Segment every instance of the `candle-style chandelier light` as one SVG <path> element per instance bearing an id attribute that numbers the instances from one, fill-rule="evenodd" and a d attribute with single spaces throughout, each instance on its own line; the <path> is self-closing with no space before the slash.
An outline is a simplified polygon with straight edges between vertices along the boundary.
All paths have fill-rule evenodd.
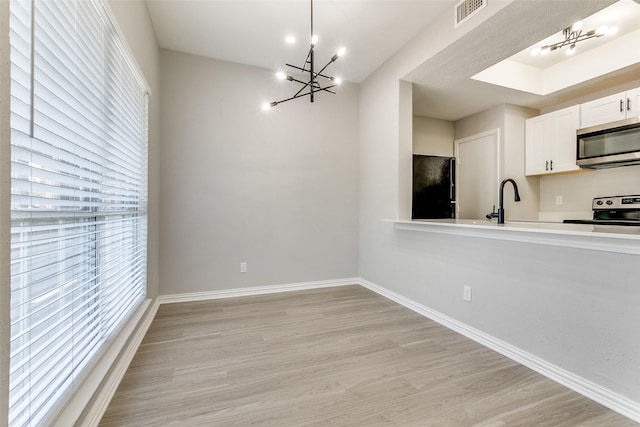
<path id="1" fill-rule="evenodd" d="M 318 36 L 314 34 L 313 25 L 313 0 L 310 0 L 311 6 L 311 23 L 310 27 L 311 31 L 310 49 L 304 62 L 303 66 L 296 66 L 288 63 L 284 64 L 299 73 L 306 73 L 308 77 L 306 81 L 298 79 L 290 75 L 283 72 L 275 73 L 278 79 L 290 81 L 301 85 L 298 91 L 291 97 L 277 101 L 263 104 L 263 109 L 267 110 L 281 103 L 307 96 L 309 97 L 310 102 L 314 102 L 314 95 L 319 92 L 328 92 L 334 94 L 336 93 L 331 89 L 342 83 L 340 78 L 331 76 L 324 74 L 325 70 L 334 62 L 346 52 L 346 48 L 342 47 L 330 58 L 329 62 L 320 69 L 316 71 L 314 49 L 318 41 Z"/>

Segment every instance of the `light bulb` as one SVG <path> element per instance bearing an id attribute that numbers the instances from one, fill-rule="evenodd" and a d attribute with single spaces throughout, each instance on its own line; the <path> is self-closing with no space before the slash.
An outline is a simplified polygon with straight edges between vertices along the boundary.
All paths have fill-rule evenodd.
<path id="1" fill-rule="evenodd" d="M 541 48 L 539 47 L 534 47 L 530 52 L 532 56 L 535 56 L 541 53 Z"/>
<path id="2" fill-rule="evenodd" d="M 276 75 L 277 78 L 281 80 L 282 80 L 286 79 L 287 75 L 283 72 L 277 72 Z"/>
<path id="3" fill-rule="evenodd" d="M 274 102 L 268 103 L 265 102 L 264 104 L 263 102 L 262 109 L 265 111 L 270 109 L 278 104 L 278 102 Z"/>
<path id="4" fill-rule="evenodd" d="M 584 24 L 583 23 L 582 21 L 578 21 L 574 23 L 571 28 L 573 32 L 574 31 L 578 31 L 582 29 Z"/>
<path id="5" fill-rule="evenodd" d="M 311 44 L 313 45 L 317 44 L 318 40 L 318 36 L 317 35 L 313 35 L 311 39 Z"/>
<path id="6" fill-rule="evenodd" d="M 340 57 L 344 55 L 346 51 L 346 47 L 342 47 L 338 49 L 337 54 Z"/>
<path id="7" fill-rule="evenodd" d="M 609 27 L 607 31 L 606 30 L 606 35 L 613 35 L 617 33 L 618 31 L 618 27 L 614 26 L 613 27 Z"/>
<path id="8" fill-rule="evenodd" d="M 295 36 L 291 35 L 289 35 L 285 38 L 285 42 L 290 45 L 295 44 L 296 40 Z"/>
<path id="9" fill-rule="evenodd" d="M 340 85 L 342 83 L 342 79 L 338 77 L 334 78 L 333 80 L 336 85 Z"/>
<path id="10" fill-rule="evenodd" d="M 596 35 L 598 36 L 602 36 L 608 33 L 609 27 L 608 25 L 602 25 L 596 29 Z"/>
<path id="11" fill-rule="evenodd" d="M 575 52 L 575 44 L 571 44 L 573 45 L 570 45 L 566 52 L 567 55 L 573 55 Z"/>

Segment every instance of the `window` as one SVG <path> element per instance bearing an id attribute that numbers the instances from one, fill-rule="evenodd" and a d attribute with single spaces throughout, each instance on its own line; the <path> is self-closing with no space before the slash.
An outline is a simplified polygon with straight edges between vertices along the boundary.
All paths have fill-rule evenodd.
<path id="1" fill-rule="evenodd" d="M 39 425 L 52 419 L 127 319 L 145 298 L 146 283 L 147 183 L 147 88 L 133 64 L 100 0 L 10 0 L 11 71 L 11 214 L 11 345 L 9 423 L 16 426 Z"/>

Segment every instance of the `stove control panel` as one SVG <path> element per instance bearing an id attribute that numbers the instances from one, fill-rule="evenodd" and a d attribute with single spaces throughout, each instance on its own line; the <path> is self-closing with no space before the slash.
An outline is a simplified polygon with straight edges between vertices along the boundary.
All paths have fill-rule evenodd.
<path id="1" fill-rule="evenodd" d="M 628 196 L 621 196 L 599 197 L 593 199 L 592 208 L 593 210 L 612 209 L 634 209 L 632 210 L 640 209 L 640 195 L 630 195 Z"/>
<path id="2" fill-rule="evenodd" d="M 623 205 L 636 205 L 640 206 L 640 196 L 628 196 L 622 198 L 621 203 Z"/>

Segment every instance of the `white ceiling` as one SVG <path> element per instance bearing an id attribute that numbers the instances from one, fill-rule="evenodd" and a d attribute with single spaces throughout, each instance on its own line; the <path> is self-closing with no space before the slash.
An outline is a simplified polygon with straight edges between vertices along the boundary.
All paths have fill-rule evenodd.
<path id="1" fill-rule="evenodd" d="M 148 8 L 160 47 L 213 58 L 277 70 L 284 69 L 285 62 L 302 67 L 308 50 L 310 35 L 310 0 L 146 0 Z M 319 38 L 316 48 L 316 64 L 322 67 L 341 46 L 347 47 L 347 54 L 331 66 L 331 74 L 358 84 L 446 9 L 451 7 L 456 0 L 314 0 L 314 29 Z M 290 34 L 297 36 L 297 43 L 292 46 L 286 44 L 284 38 Z"/>
<path id="2" fill-rule="evenodd" d="M 576 53 L 568 55 L 569 50 L 566 46 L 544 55 L 531 55 L 532 48 L 562 42 L 566 39 L 560 31 L 471 77 L 474 79 L 531 93 L 545 95 L 559 91 L 624 68 L 640 62 L 640 24 L 640 5 L 631 0 L 621 0 L 581 20 L 584 24 L 583 34 L 609 24 L 619 30 L 614 34 L 582 40 L 576 44 Z"/>
<path id="3" fill-rule="evenodd" d="M 525 65 L 529 65 L 533 59 L 524 59 L 531 47 L 550 37 L 561 40 L 561 30 L 617 2 L 610 0 L 576 1 L 570 0 L 539 0 L 535 1 L 515 1 L 475 29 L 426 62 L 406 78 L 414 83 L 413 113 L 417 115 L 454 121 L 503 103 L 507 103 L 541 109 L 588 97 L 606 88 L 640 80 L 640 62 L 593 76 L 589 80 L 575 81 L 568 87 L 543 95 L 510 88 L 471 79 L 474 75 L 514 55 Z M 570 62 L 563 51 L 550 52 L 544 59 L 544 69 L 557 69 L 556 76 L 562 79 L 567 71 L 560 66 L 566 62 L 578 63 L 581 57 L 586 58 L 598 49 L 606 51 L 589 60 L 582 60 L 584 69 L 590 70 L 612 61 L 610 54 L 625 55 L 625 51 L 607 51 L 605 45 L 595 46 L 590 50 L 579 45 Z M 640 29 L 640 21 L 636 19 L 608 23 L 621 26 L 620 38 L 610 38 L 614 42 L 630 35 L 632 31 Z M 637 8 L 640 0 L 622 0 Z M 505 80 L 513 79 L 515 73 L 502 73 Z M 640 49 L 640 45 L 632 42 L 627 49 Z"/>
<path id="4" fill-rule="evenodd" d="M 580 55 L 609 43 L 635 31 L 640 29 L 640 4 L 630 0 L 621 0 L 581 20 L 584 25 L 582 33 L 606 25 L 617 27 L 617 32 L 613 35 L 608 35 L 594 38 L 580 42 L 576 45 L 576 54 Z M 559 30 L 553 34 L 509 58 L 519 63 L 542 69 L 548 69 L 561 62 L 569 60 L 576 55 L 566 55 L 566 48 L 556 52 L 551 52 L 546 55 L 531 55 L 531 48 L 560 42 L 565 39 Z"/>
<path id="5" fill-rule="evenodd" d="M 562 29 L 612 4 L 615 0 L 522 0 L 516 1 L 427 61 L 405 78 L 414 83 L 413 114 L 454 121 L 502 103 L 510 103 L 539 109 L 583 96 L 604 85 L 609 86 L 640 78 L 640 63 L 548 95 L 543 96 L 472 80 L 472 76 L 509 57 L 559 33 Z M 282 71 L 286 62 L 301 66 L 307 53 L 310 34 L 310 0 L 146 0 L 160 47 L 208 57 Z M 316 49 L 316 64 L 323 64 L 342 46 L 348 47 L 347 54 L 332 65 L 330 74 L 358 84 L 435 19 L 450 19 L 446 14 L 458 0 L 314 0 L 314 31 L 320 37 Z M 567 59 L 562 52 L 550 52 L 545 58 L 545 66 Z M 284 38 L 290 34 L 296 35 L 298 42 L 292 46 L 285 43 Z M 631 25 L 640 28 L 640 22 L 631 21 Z M 580 48 L 574 58 L 587 50 Z M 628 31 L 623 24 L 621 34 Z"/>

